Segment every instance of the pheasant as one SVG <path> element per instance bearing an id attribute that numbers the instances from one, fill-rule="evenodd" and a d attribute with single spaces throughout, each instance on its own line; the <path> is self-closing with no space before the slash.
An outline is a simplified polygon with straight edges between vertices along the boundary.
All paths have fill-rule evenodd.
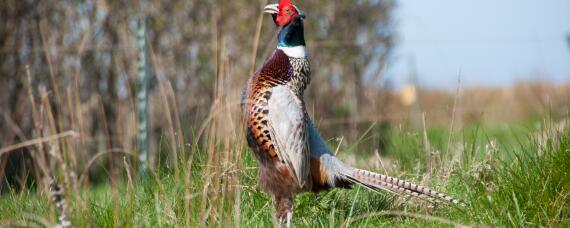
<path id="1" fill-rule="evenodd" d="M 259 163 L 259 184 L 272 199 L 275 207 L 275 217 L 289 227 L 293 214 L 293 197 L 303 192 L 318 192 L 336 188 L 350 188 L 354 183 L 375 191 L 382 190 L 424 198 L 431 201 L 461 204 L 461 202 L 447 195 L 428 188 L 392 177 L 348 166 L 333 155 L 308 115 L 303 97 L 304 90 L 310 82 L 310 67 L 305 46 L 303 22 L 306 16 L 289 0 L 283 0 L 278 4 L 271 4 L 264 7 L 264 12 L 272 15 L 274 23 L 279 27 L 277 48 L 258 71 L 247 82 L 242 94 L 242 107 L 246 119 L 248 144 Z"/>

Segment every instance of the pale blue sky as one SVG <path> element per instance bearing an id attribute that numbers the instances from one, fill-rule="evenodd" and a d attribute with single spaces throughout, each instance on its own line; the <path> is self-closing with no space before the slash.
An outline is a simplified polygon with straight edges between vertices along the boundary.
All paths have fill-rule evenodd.
<path id="1" fill-rule="evenodd" d="M 386 78 L 400 85 L 407 81 L 414 61 L 420 83 L 426 87 L 453 88 L 457 86 L 457 79 L 460 71 L 462 86 L 479 85 L 503 86 L 522 80 L 545 80 L 561 83 L 570 83 L 570 49 L 565 38 L 570 32 L 570 0 L 414 0 L 400 0 L 396 16 L 399 40 L 392 62 L 388 67 Z"/>

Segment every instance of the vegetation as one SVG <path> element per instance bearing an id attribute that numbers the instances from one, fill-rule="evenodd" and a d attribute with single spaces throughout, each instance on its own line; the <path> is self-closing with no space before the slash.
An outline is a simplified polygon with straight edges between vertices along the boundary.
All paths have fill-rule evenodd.
<path id="1" fill-rule="evenodd" d="M 239 102 L 241 86 L 274 47 L 274 25 L 260 14 L 266 1 L 230 1 L 190 0 L 140 1 L 140 5 L 126 1 L 86 0 L 5 0 L 0 7 L 0 120 L 0 226 L 47 226 L 57 223 L 59 210 L 53 202 L 50 182 L 55 179 L 64 190 L 65 212 L 75 227 L 170 226 L 222 226 L 267 227 L 273 224 L 271 202 L 257 186 L 257 163 L 246 146 Z M 307 41 L 313 67 L 312 83 L 306 94 L 308 110 L 331 147 L 345 161 L 354 165 L 421 183 L 463 199 L 467 204 L 466 208 L 451 207 L 379 193 L 372 193 L 360 188 L 302 195 L 296 199 L 294 225 L 303 227 L 372 226 L 456 226 L 461 225 L 570 227 L 570 146 L 568 120 L 570 86 L 534 83 L 502 88 L 467 88 L 452 92 L 413 88 L 413 98 L 400 103 L 401 94 L 380 78 L 395 42 L 392 11 L 396 5 L 394 1 L 299 1 L 300 8 L 307 12 Z M 149 179 L 138 179 L 137 126 L 135 108 L 137 52 L 134 25 L 141 14 L 148 17 L 147 38 L 152 74 L 149 106 L 150 120 Z"/>
<path id="2" fill-rule="evenodd" d="M 267 0 L 150 0 L 146 1 L 80 0 L 5 0 L 0 7 L 0 63 L 0 148 L 59 132 L 72 131 L 81 138 L 67 149 L 72 161 L 68 168 L 81 173 L 89 159 L 100 152 L 109 151 L 138 152 L 135 142 L 137 135 L 135 105 L 137 101 L 137 54 L 136 29 L 137 19 L 142 15 L 147 18 L 147 37 L 151 76 L 149 94 L 150 129 L 149 138 L 150 142 L 149 159 L 154 167 L 163 137 L 170 137 L 181 128 L 200 130 L 211 112 L 213 103 L 223 96 L 229 109 L 223 111 L 238 114 L 240 92 L 247 79 L 276 46 L 276 29 L 269 16 L 262 13 Z M 382 93 L 376 82 L 393 47 L 392 11 L 395 2 L 370 0 L 355 2 L 341 1 L 331 5 L 329 0 L 299 1 L 299 7 L 309 12 L 306 24 L 308 45 L 314 70 L 311 77 L 319 86 L 311 86 L 307 99 L 320 118 L 345 118 L 365 108 L 364 97 L 356 93 L 369 89 L 375 94 Z M 6 178 L 11 185 L 21 186 L 24 179 L 43 179 L 31 155 L 34 148 L 26 147 L 0 157 L 0 180 Z M 119 172 L 123 163 L 121 154 L 116 152 L 97 160 L 88 173 L 96 179 L 102 171 L 99 167 L 105 167 L 113 174 Z M 330 107 L 330 94 L 345 98 L 342 104 L 353 103 L 344 114 L 336 115 L 337 105 Z M 196 141 L 190 133 L 176 140 L 178 145 Z M 53 122 L 43 115 L 49 106 Z M 5 192 L 7 186 L 0 183 L 0 192 Z M 377 68 L 369 72 L 364 69 Z M 101 181 L 88 179 L 95 183 Z"/>
<path id="3" fill-rule="evenodd" d="M 478 225 L 523 227 L 530 226 L 545 226 L 558 227 L 570 225 L 570 172 L 570 140 L 567 125 L 554 126 L 555 121 L 548 121 L 541 125 L 534 122 L 514 125 L 510 128 L 498 128 L 475 125 L 456 132 L 433 128 L 427 132 L 432 158 L 424 158 L 423 132 L 412 130 L 393 130 L 390 134 L 386 157 L 381 160 L 373 157 L 358 157 L 355 161 L 359 166 L 374 169 L 431 186 L 463 199 L 468 204 L 466 208 L 434 205 L 418 200 L 396 197 L 386 193 L 373 193 L 361 188 L 346 190 L 335 190 L 319 194 L 305 193 L 295 201 L 296 216 L 293 224 L 306 227 L 371 226 L 391 226 L 398 225 L 411 226 Z M 256 161 L 249 151 L 234 145 L 224 149 L 222 144 L 209 149 L 223 154 L 225 149 L 242 150 L 242 158 L 228 163 L 210 163 L 212 151 L 197 149 L 191 169 L 182 169 L 177 178 L 172 167 L 158 166 L 154 179 L 146 183 L 135 181 L 130 183 L 131 166 L 126 166 L 121 175 L 126 177 L 113 185 L 104 184 L 72 191 L 67 197 L 72 223 L 78 226 L 159 226 L 240 225 L 246 227 L 263 227 L 272 226 L 272 207 L 268 198 L 256 185 Z M 0 215 L 4 224 L 42 224 L 56 221 L 54 208 L 45 194 L 27 190 L 4 195 L 0 207 Z M 345 159 L 353 153 L 347 153 L 353 145 L 340 145 L 339 154 Z M 424 173 L 425 160 L 432 160 L 431 172 Z M 178 167 L 187 167 L 187 162 L 179 162 Z"/>

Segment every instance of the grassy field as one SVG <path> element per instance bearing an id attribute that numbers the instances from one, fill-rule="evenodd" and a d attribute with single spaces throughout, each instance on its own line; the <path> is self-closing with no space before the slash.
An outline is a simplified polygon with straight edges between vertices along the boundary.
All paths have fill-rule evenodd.
<path id="1" fill-rule="evenodd" d="M 146 1 L 142 5 L 125 1 L 33 1 L 7 0 L 0 10 L 0 47 L 0 76 L 0 227 L 53 227 L 64 214 L 74 227 L 269 227 L 274 225 L 272 202 L 257 184 L 257 162 L 246 144 L 240 103 L 243 85 L 275 47 L 275 24 L 262 13 L 266 2 L 194 0 Z M 523 81 L 503 87 L 463 86 L 460 72 L 456 92 L 423 86 L 424 78 L 411 79 L 426 73 L 410 71 L 410 84 L 398 91 L 400 78 L 393 82 L 384 72 L 391 63 L 398 39 L 395 13 L 396 1 L 299 1 L 312 16 L 306 21 L 308 50 L 313 67 L 311 85 L 305 93 L 307 108 L 334 152 L 348 164 L 425 185 L 465 201 L 465 208 L 430 203 L 387 193 L 374 193 L 359 187 L 316 194 L 306 193 L 295 198 L 294 227 L 436 227 L 445 226 L 534 227 L 570 227 L 570 122 L 568 118 L 570 85 L 537 81 Z M 64 190 L 65 209 L 57 208 L 50 183 L 54 179 Z M 139 151 L 148 151 L 148 172 L 139 172 Z M 527 79 L 546 79 L 548 75 L 532 74 Z M 441 84 L 442 88 L 453 88 L 454 84 Z M 422 112 L 427 122 L 418 123 Z"/>
<path id="2" fill-rule="evenodd" d="M 385 133 L 388 142 L 385 151 L 380 151 L 381 155 L 355 152 L 356 145 L 339 144 L 339 140 L 331 140 L 330 145 L 338 150 L 338 156 L 359 167 L 371 169 L 430 186 L 464 200 L 467 204 L 466 208 L 437 205 L 384 193 L 372 193 L 359 187 L 349 190 L 336 190 L 319 194 L 306 193 L 296 198 L 294 225 L 301 227 L 353 227 L 399 226 L 414 227 L 437 226 L 478 226 L 523 227 L 532 226 L 565 227 L 570 226 L 570 141 L 564 121 L 528 121 L 494 127 L 475 125 L 452 131 L 445 128 L 431 127 L 426 132 L 419 130 L 392 129 Z M 189 157 L 190 150 L 178 162 L 178 170 L 164 162 L 149 180 L 138 180 L 131 176 L 133 172 L 127 161 L 121 178 L 96 186 L 82 185 L 77 189 L 69 188 L 66 196 L 67 212 L 74 226 L 116 227 L 131 226 L 217 226 L 240 225 L 244 227 L 264 227 L 273 226 L 271 201 L 256 185 L 256 161 L 249 150 L 240 145 L 217 145 L 211 148 L 193 149 L 194 157 Z M 26 190 L 1 196 L 0 205 L 1 224 L 42 226 L 57 223 L 56 208 L 46 194 Z M 238 154 L 225 160 L 213 154 L 225 150 Z M 367 143 L 364 135 L 360 143 Z"/>

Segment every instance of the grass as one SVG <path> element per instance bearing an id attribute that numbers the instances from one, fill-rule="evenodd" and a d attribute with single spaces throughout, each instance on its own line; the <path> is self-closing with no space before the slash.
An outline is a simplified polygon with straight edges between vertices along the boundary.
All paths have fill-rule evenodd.
<path id="1" fill-rule="evenodd" d="M 357 166 L 383 172 L 385 168 L 389 174 L 431 186 L 464 200 L 468 204 L 466 208 L 449 207 L 442 205 L 434 207 L 428 203 L 381 193 L 373 193 L 359 187 L 349 190 L 334 190 L 319 194 L 307 193 L 296 197 L 294 225 L 301 227 L 389 227 L 396 226 L 415 227 L 436 226 L 451 227 L 461 225 L 503 227 L 526 227 L 531 226 L 570 227 L 570 141 L 567 130 L 561 133 L 552 133 L 542 140 L 537 133 L 550 129 L 549 120 L 537 127 L 537 122 L 492 127 L 473 125 L 452 133 L 445 128 L 431 127 L 427 132 L 431 155 L 432 171 L 426 175 L 424 168 L 426 163 L 422 131 L 392 129 L 387 132 L 388 143 L 383 155 L 386 164 L 379 166 L 376 158 L 372 155 L 360 155 L 355 162 Z M 182 168 L 177 176 L 167 162 L 162 162 L 151 180 L 129 183 L 126 170 L 116 184 L 84 185 L 77 191 L 71 190 L 67 196 L 68 212 L 74 226 L 116 227 L 149 226 L 224 226 L 265 227 L 273 226 L 272 213 L 273 207 L 269 199 L 256 185 L 256 162 L 250 151 L 237 146 L 242 153 L 240 162 L 216 164 L 211 156 L 213 152 L 206 149 L 196 150 L 191 169 Z M 0 202 L 0 216 L 2 224 L 15 225 L 49 225 L 56 221 L 55 208 L 46 194 L 26 190 L 2 195 Z M 339 157 L 348 158 L 354 145 L 341 145 Z M 209 149 L 222 154 L 232 146 L 219 145 Z M 184 158 L 176 167 L 185 167 L 188 163 Z"/>

